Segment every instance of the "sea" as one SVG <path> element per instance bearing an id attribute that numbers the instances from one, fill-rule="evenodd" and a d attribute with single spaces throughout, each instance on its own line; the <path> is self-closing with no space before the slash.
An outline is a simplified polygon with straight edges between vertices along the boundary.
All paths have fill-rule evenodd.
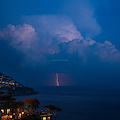
<path id="1" fill-rule="evenodd" d="M 91 88 L 73 87 L 72 86 L 66 87 L 68 86 L 60 87 L 54 87 L 50 86 L 52 87 L 36 87 L 35 89 L 39 91 L 39 93 L 35 95 L 17 96 L 16 97 L 17 100 L 20 101 L 26 98 L 37 98 L 40 102 L 40 110 L 44 110 L 44 106 L 49 105 L 53 105 L 62 109 L 62 111 L 58 112 L 57 115 L 57 120 L 120 120 L 120 89 L 116 88 Z"/>

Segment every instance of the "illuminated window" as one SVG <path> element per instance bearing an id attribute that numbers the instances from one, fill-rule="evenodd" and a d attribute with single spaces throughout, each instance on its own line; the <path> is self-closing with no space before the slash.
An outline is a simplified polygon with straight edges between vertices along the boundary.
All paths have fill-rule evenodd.
<path id="1" fill-rule="evenodd" d="M 43 120 L 46 120 L 46 117 L 43 117 Z"/>
<path id="2" fill-rule="evenodd" d="M 4 116 L 2 116 L 2 120 L 7 120 L 8 116 L 6 115 Z"/>
<path id="3" fill-rule="evenodd" d="M 15 115 L 15 113 L 12 114 Z"/>
<path id="4" fill-rule="evenodd" d="M 22 116 L 24 113 L 25 112 L 22 112 Z"/>
<path id="5" fill-rule="evenodd" d="M 47 120 L 50 120 L 50 117 L 47 117 Z"/>
<path id="6" fill-rule="evenodd" d="M 7 81 L 6 84 L 9 84 Z"/>
<path id="7" fill-rule="evenodd" d="M 20 110 L 18 107 L 18 114 Z"/>
<path id="8" fill-rule="evenodd" d="M 20 119 L 21 118 L 21 114 L 20 112 L 18 118 Z"/>
<path id="9" fill-rule="evenodd" d="M 4 113 L 4 109 L 1 109 L 1 112 Z"/>
<path id="10" fill-rule="evenodd" d="M 12 115 L 10 115 L 9 118 L 12 118 Z"/>
<path id="11" fill-rule="evenodd" d="M 10 109 L 7 109 L 7 114 L 10 113 Z"/>
<path id="12" fill-rule="evenodd" d="M 14 83 L 11 83 L 11 85 L 14 85 Z"/>

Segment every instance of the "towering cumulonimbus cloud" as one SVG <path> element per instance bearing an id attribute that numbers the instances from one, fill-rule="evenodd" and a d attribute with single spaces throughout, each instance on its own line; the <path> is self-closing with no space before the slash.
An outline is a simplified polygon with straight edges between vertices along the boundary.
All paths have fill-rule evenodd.
<path id="1" fill-rule="evenodd" d="M 70 18 L 65 15 L 42 15 L 40 16 L 28 16 L 24 17 L 26 23 L 27 23 L 33 26 L 36 30 L 40 36 L 47 38 L 66 38 L 64 39 L 60 39 L 62 40 L 56 42 L 65 42 L 72 41 L 74 39 L 82 39 L 81 33 L 77 30 L 77 28 L 74 24 Z"/>
<path id="2" fill-rule="evenodd" d="M 65 13 L 70 17 L 71 17 L 71 18 L 79 30 L 83 33 L 84 33 L 84 36 L 88 37 L 92 37 L 98 35 L 101 31 L 101 27 L 97 22 L 95 15 L 96 9 L 95 10 L 95 6 L 92 5 L 89 0 L 69 0 L 71 1 L 67 2 L 68 3 L 64 5 L 63 8 L 62 8 Z M 97 2 L 99 5 L 100 0 L 99 2 Z M 96 2 L 95 0 L 94 2 Z"/>
<path id="3" fill-rule="evenodd" d="M 33 43 L 37 41 L 37 36 L 35 32 L 35 30 L 31 25 L 25 24 L 16 26 L 14 25 L 8 24 L 10 25 L 5 26 L 7 27 L 2 30 L 0 30 L 0 38 L 6 40 L 6 42 L 12 46 L 17 49 L 21 49 L 22 50 L 31 48 Z"/>
<path id="4" fill-rule="evenodd" d="M 19 50 L 23 52 L 29 60 L 32 59 L 34 59 L 38 61 L 42 59 L 40 58 L 44 58 L 45 54 L 50 54 L 52 55 L 56 53 L 60 52 L 59 45 L 60 44 L 66 42 L 72 41 L 74 39 L 83 39 L 83 38 L 80 33 L 76 28 L 71 20 L 67 16 L 57 15 L 45 15 L 43 16 L 30 16 L 25 18 L 26 23 L 25 23 L 22 25 L 16 25 L 18 26 L 11 25 L 5 26 L 7 27 L 2 30 L 0 30 L 0 38 L 7 41 L 9 45 L 10 45 Z M 30 57 L 30 59 L 28 58 Z"/>
<path id="5" fill-rule="evenodd" d="M 15 25 L 9 25 L 1 30 L 0 31 L 0 39 L 7 42 L 9 45 L 20 51 L 25 55 L 27 60 L 36 61 L 39 63 L 41 62 L 41 59 L 46 59 L 46 55 L 53 56 L 51 55 L 57 54 L 61 52 L 61 49 L 63 49 L 72 56 L 75 53 L 77 53 L 78 57 L 82 57 L 85 61 L 89 61 L 89 58 L 95 56 L 101 61 L 116 62 L 120 62 L 120 51 L 117 50 L 114 45 L 108 41 L 106 41 L 103 43 L 97 42 L 94 40 L 90 38 L 85 38 L 81 35 L 80 31 L 78 31 L 76 26 L 74 24 L 70 18 L 64 15 L 44 15 L 40 16 L 31 16 L 25 17 L 25 23 L 22 25 L 13 26 Z"/>

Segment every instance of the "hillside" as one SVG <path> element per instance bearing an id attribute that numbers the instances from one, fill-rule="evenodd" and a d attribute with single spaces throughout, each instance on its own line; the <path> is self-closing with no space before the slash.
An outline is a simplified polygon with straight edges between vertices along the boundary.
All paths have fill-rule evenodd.
<path id="1" fill-rule="evenodd" d="M 9 88 L 13 89 L 12 90 L 13 95 L 27 95 L 34 94 L 38 93 L 38 92 L 31 88 L 27 87 L 26 87 L 23 85 L 17 82 L 13 79 L 7 75 L 4 74 L 0 72 L 0 89 L 1 95 L 7 95 L 9 91 Z"/>

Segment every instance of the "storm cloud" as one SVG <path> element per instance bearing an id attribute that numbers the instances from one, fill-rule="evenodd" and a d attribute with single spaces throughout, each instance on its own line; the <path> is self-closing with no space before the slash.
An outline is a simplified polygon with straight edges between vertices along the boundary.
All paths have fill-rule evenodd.
<path id="1" fill-rule="evenodd" d="M 98 0 L 100 1 L 92 0 L 62 0 L 58 1 L 54 0 L 52 1 L 48 0 L 44 1 L 40 1 L 36 0 L 32 1 L 23 1 L 25 0 L 18 1 L 14 0 L 12 1 L 6 0 L 8 1 L 1 1 L 0 8 L 1 17 L 0 28 L 0 71 L 10 76 L 19 82 L 25 85 L 32 86 L 37 84 L 42 85 L 56 85 L 55 78 L 55 74 L 58 73 L 60 74 L 61 81 L 60 85 L 82 85 L 82 84 L 90 86 L 95 85 L 102 85 L 107 86 L 108 84 L 112 86 L 114 85 L 119 87 L 120 69 L 120 43 L 119 39 L 120 17 L 118 16 L 120 9 L 118 0 L 113 1 L 111 0 Z"/>
<path id="2" fill-rule="evenodd" d="M 81 35 L 80 31 L 78 31 L 76 26 L 74 24 L 70 18 L 64 15 L 43 15 L 41 16 L 29 16 L 24 18 L 25 22 L 23 25 L 19 25 L 15 26 L 16 25 L 8 25 L 7 27 L 2 30 L 0 30 L 0 38 L 4 40 L 11 46 L 25 54 L 27 60 L 41 63 L 43 59 L 44 60 L 46 61 L 47 57 L 45 56 L 49 55 L 53 55 L 61 52 L 61 49 L 64 49 L 66 53 L 72 54 L 71 55 L 71 56 L 75 53 L 77 53 L 78 57 L 78 58 L 83 59 L 83 63 L 85 61 L 89 62 L 89 58 L 93 56 L 95 56 L 101 61 L 116 62 L 120 62 L 120 52 L 116 49 L 114 45 L 108 41 L 106 41 L 103 43 L 97 42 L 89 37 L 85 38 Z"/>

